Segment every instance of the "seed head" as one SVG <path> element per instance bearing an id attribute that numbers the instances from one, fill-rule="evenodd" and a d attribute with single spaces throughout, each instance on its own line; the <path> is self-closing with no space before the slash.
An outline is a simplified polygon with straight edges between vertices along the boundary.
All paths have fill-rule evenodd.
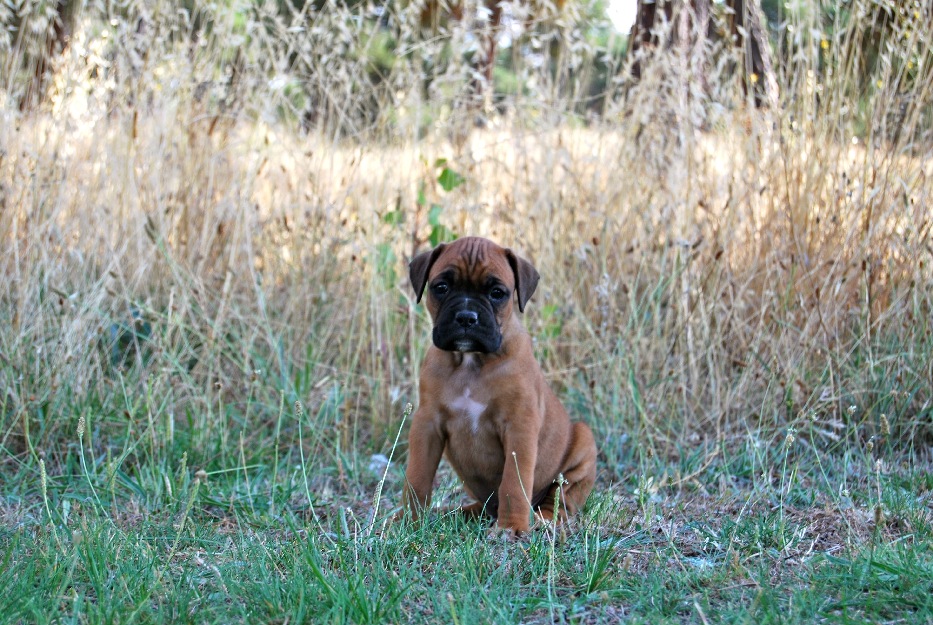
<path id="1" fill-rule="evenodd" d="M 39 462 L 40 476 L 40 483 L 43 497 L 47 497 L 47 474 L 45 465 L 44 460 L 40 458 Z"/>

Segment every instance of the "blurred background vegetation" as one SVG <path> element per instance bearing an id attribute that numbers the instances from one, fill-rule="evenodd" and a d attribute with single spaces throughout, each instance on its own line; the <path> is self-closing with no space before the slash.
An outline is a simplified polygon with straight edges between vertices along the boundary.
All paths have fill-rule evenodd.
<path id="1" fill-rule="evenodd" d="M 0 287 L 0 431 L 8 460 L 35 456 L 43 445 L 69 455 L 66 442 L 77 415 L 100 409 L 125 448 L 139 424 L 120 421 L 160 396 L 158 424 L 191 438 L 172 452 L 226 463 L 231 422 L 254 437 L 270 437 L 285 407 L 308 401 L 337 424 L 340 449 L 366 440 L 377 447 L 415 394 L 417 361 L 425 340 L 405 280 L 405 258 L 446 237 L 479 232 L 522 247 L 548 277 L 528 322 L 546 364 L 576 408 L 603 429 L 607 465 L 619 476 L 627 435 L 672 454 L 694 436 L 743 441 L 749 421 L 773 439 L 808 414 L 824 414 L 828 441 L 842 422 L 860 439 L 873 435 L 857 428 L 885 412 L 896 432 L 929 434 L 929 365 L 928 325 L 929 285 L 931 98 L 931 7 L 917 0 L 658 2 L 629 12 L 641 35 L 611 21 L 608 0 L 505 2 L 497 29 L 482 3 L 447 6 L 404 1 L 10 0 L 0 3 L 0 237 L 4 246 Z M 734 17 L 759 10 L 771 68 L 760 72 L 743 44 L 755 35 Z M 498 41 L 491 86 L 486 81 L 483 40 Z M 659 9 L 644 29 L 647 6 Z"/>
<path id="2" fill-rule="evenodd" d="M 195 58 L 200 50 L 211 49 L 211 63 L 192 74 L 192 88 L 225 115 L 244 106 L 253 86 L 242 84 L 243 78 L 272 80 L 274 107 L 261 108 L 306 129 L 316 127 L 360 137 L 396 124 L 414 105 L 421 117 L 415 124 L 435 122 L 440 111 L 428 103 L 457 106 L 477 96 L 484 36 L 499 41 L 490 93 L 501 111 L 539 101 L 542 110 L 560 101 L 560 109 L 584 120 L 593 115 L 613 115 L 632 80 L 624 62 L 630 32 L 626 21 L 613 23 L 606 12 L 634 19 L 636 0 L 584 0 L 503 4 L 501 25 L 491 25 L 488 6 L 481 3 L 454 4 L 432 0 L 314 0 L 229 0 L 222 2 L 187 0 L 176 3 L 20 0 L 0 4 L 0 50 L 4 55 L 4 96 L 24 110 L 41 104 L 52 94 L 51 76 L 75 37 L 89 77 L 103 85 L 119 71 L 140 72 L 151 58 L 180 53 Z M 709 46 L 714 49 L 745 33 L 729 25 L 737 12 L 760 11 L 768 40 L 777 53 L 776 65 L 791 72 L 807 46 L 824 46 L 815 79 L 855 66 L 849 82 L 860 102 L 875 84 L 859 77 L 876 76 L 879 64 L 888 63 L 898 80 L 892 87 L 901 94 L 909 93 L 930 51 L 903 57 L 889 53 L 891 38 L 909 38 L 911 29 L 924 28 L 931 10 L 918 0 L 855 2 L 795 2 L 746 0 L 660 0 L 639 8 L 638 24 L 656 29 L 654 40 L 676 38 L 669 24 L 674 7 L 709 13 Z M 844 42 L 850 58 L 827 51 L 828 41 Z M 123 52 L 132 52 L 132 68 L 113 64 Z M 714 60 L 704 72 L 721 73 Z M 150 75 L 139 89 L 155 88 Z M 92 56 L 84 46 L 97 43 Z"/>

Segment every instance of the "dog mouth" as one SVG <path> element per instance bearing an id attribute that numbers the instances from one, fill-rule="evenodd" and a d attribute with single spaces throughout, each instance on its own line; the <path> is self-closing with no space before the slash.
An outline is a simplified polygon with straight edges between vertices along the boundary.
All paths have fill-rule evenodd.
<path id="1" fill-rule="evenodd" d="M 443 351 L 466 353 L 494 353 L 500 349 L 502 340 L 501 332 L 495 317 L 495 311 L 466 296 L 462 302 L 458 300 L 451 300 L 450 305 L 443 307 L 437 316 L 432 338 L 435 346 Z"/>
<path id="2" fill-rule="evenodd" d="M 465 331 L 460 331 L 451 333 L 435 332 L 433 336 L 434 345 L 439 349 L 450 352 L 473 353 L 492 353 L 497 351 L 501 344 L 501 337 L 496 335 L 486 336 L 468 336 Z"/>

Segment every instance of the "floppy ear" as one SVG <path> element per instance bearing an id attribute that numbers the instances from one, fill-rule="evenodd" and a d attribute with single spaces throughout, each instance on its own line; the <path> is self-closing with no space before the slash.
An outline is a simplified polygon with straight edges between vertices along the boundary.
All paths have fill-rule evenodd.
<path id="1" fill-rule="evenodd" d="M 535 291 L 540 276 L 536 269 L 530 262 L 514 254 L 510 249 L 506 249 L 505 252 L 515 278 L 516 291 L 518 295 L 518 306 L 520 312 L 524 312 L 525 305 Z"/>
<path id="2" fill-rule="evenodd" d="M 440 254 L 447 245 L 441 242 L 435 249 L 420 254 L 414 257 L 409 264 L 409 275 L 412 286 L 417 296 L 416 301 L 420 303 L 428 278 L 429 273 L 432 266 Z"/>

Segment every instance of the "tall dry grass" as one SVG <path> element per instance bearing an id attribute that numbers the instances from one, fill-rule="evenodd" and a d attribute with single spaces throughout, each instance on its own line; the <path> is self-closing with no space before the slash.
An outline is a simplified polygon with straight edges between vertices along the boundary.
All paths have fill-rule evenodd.
<path id="1" fill-rule="evenodd" d="M 406 260 L 428 242 L 430 205 L 441 206 L 438 221 L 456 233 L 488 235 L 532 258 L 544 277 L 525 318 L 549 377 L 572 410 L 597 428 L 610 478 L 630 452 L 668 454 L 704 441 L 727 445 L 783 439 L 785 429 L 806 423 L 813 445 L 837 445 L 872 434 L 884 412 L 906 449 L 929 444 L 933 369 L 931 326 L 931 32 L 928 15 L 906 16 L 879 35 L 868 11 L 877 3 L 855 0 L 849 21 L 819 22 L 816 13 L 788 16 L 778 46 L 781 107 L 754 110 L 742 88 L 733 50 L 706 42 L 649 52 L 639 85 L 613 60 L 599 109 L 586 109 L 582 82 L 608 52 L 590 40 L 581 13 L 551 16 L 511 54 L 522 90 L 496 102 L 497 111 L 476 108 L 470 62 L 451 52 L 475 45 L 467 23 L 445 24 L 438 33 L 421 32 L 415 5 L 358 11 L 331 4 L 315 14 L 277 13 L 270 4 L 175 3 L 159 0 L 113 9 L 88 1 L 65 53 L 56 62 L 41 105 L 22 111 L 17 104 L 31 83 L 29 50 L 13 41 L 3 43 L 4 91 L 0 98 L 0 445 L 8 467 L 38 456 L 65 457 L 79 417 L 86 417 L 103 454 L 115 440 L 136 440 L 123 459 L 184 448 L 194 460 L 222 465 L 226 457 L 277 443 L 295 400 L 307 407 L 317 438 L 303 445 L 344 451 L 383 446 L 415 392 L 417 364 L 428 340 L 425 317 L 407 285 Z M 448 193 L 437 183 L 441 159 L 466 182 Z M 401 54 L 386 62 L 373 59 L 388 36 Z M 38 21 L 27 36 L 42 38 L 48 23 Z M 870 43 L 881 50 L 878 60 L 864 57 Z"/>

